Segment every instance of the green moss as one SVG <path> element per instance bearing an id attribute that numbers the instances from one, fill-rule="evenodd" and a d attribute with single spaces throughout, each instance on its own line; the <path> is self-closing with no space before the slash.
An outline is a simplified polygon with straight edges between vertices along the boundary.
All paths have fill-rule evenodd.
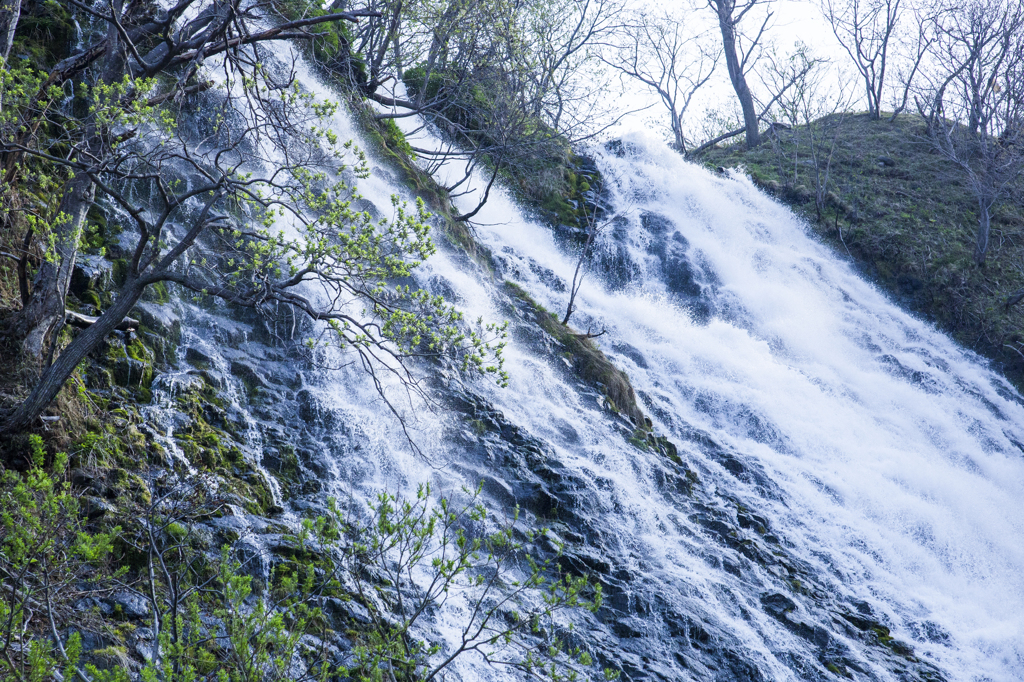
<path id="1" fill-rule="evenodd" d="M 105 356 L 106 361 L 110 364 L 116 363 L 118 361 L 127 358 L 127 353 L 124 345 L 120 343 L 115 342 L 107 344 L 107 350 Z"/>
<path id="2" fill-rule="evenodd" d="M 21 12 L 11 53 L 12 58 L 28 58 L 36 68 L 48 71 L 54 64 L 70 55 L 70 50 L 75 43 L 76 28 L 68 4 L 54 0 L 22 0 Z"/>
<path id="3" fill-rule="evenodd" d="M 175 432 L 174 437 L 182 452 L 192 465 L 220 476 L 223 492 L 235 495 L 243 507 L 250 513 L 264 515 L 270 514 L 274 507 L 273 496 L 263 475 L 248 462 L 230 430 L 230 423 L 224 419 L 224 404 L 214 387 L 204 382 L 202 386 L 190 388 L 176 398 L 177 405 L 189 418 L 183 428 Z"/>
<path id="4" fill-rule="evenodd" d="M 158 303 L 162 305 L 170 302 L 171 298 L 167 283 L 162 281 L 149 285 L 146 289 L 144 295 L 144 299 Z"/>
<path id="5" fill-rule="evenodd" d="M 94 306 L 98 311 L 102 310 L 103 306 L 100 294 L 91 288 L 86 290 L 79 295 L 80 300 L 84 303 Z"/>
<path id="6" fill-rule="evenodd" d="M 542 217 L 550 222 L 574 227 L 585 233 L 593 216 L 586 206 L 587 200 L 584 194 L 594 187 L 600 187 L 603 181 L 599 172 L 592 168 L 585 171 L 581 168 L 582 160 L 574 154 L 568 153 L 565 157 L 548 159 L 546 173 L 560 176 L 561 180 L 550 183 L 546 186 L 538 186 L 529 182 L 528 178 L 518 178 L 521 197 L 525 201 L 540 208 Z"/>
<path id="7" fill-rule="evenodd" d="M 124 258 L 117 258 L 112 263 L 111 278 L 114 285 L 119 287 L 124 285 L 127 277 L 129 266 L 128 260 Z"/>
<path id="8" fill-rule="evenodd" d="M 646 429 L 642 427 L 638 427 L 631 435 L 628 440 L 629 443 L 641 450 L 645 451 L 649 451 L 649 444 L 647 439 L 648 433 Z"/>
<path id="9" fill-rule="evenodd" d="M 382 139 L 388 148 L 405 155 L 409 157 L 413 156 L 414 152 L 403 133 L 393 119 L 381 119 L 379 123 Z"/>
<path id="10" fill-rule="evenodd" d="M 280 471 L 284 479 L 290 483 L 298 482 L 300 472 L 299 461 L 293 447 L 289 446 L 283 446 L 280 451 L 281 464 Z"/>
<path id="11" fill-rule="evenodd" d="M 130 470 L 138 468 L 148 449 L 146 437 L 136 428 L 141 419 L 137 413 L 124 410 L 118 410 L 108 414 L 106 420 L 90 419 L 86 425 L 87 431 L 77 438 L 68 449 L 74 466 L 97 467 L 105 469 L 118 467 Z"/>
<path id="12" fill-rule="evenodd" d="M 912 658 L 914 649 L 912 647 L 892 637 L 889 628 L 877 623 L 873 623 L 869 629 L 870 632 L 878 643 L 892 651 L 898 655 L 907 658 Z"/>
<path id="13" fill-rule="evenodd" d="M 327 74 L 338 77 L 344 82 L 366 83 L 367 79 L 366 69 L 361 56 L 351 54 L 350 47 L 352 40 L 351 30 L 345 21 L 323 23 L 311 28 L 309 32 L 316 37 L 311 40 L 300 41 L 299 46 L 319 69 Z M 322 16 L 327 13 L 322 4 L 308 0 L 273 0 L 272 6 L 285 20 L 293 20 L 314 16 Z"/>
<path id="14" fill-rule="evenodd" d="M 114 469 L 107 474 L 107 483 L 116 498 L 125 498 L 144 506 L 148 506 L 152 501 L 149 487 L 141 477 L 124 469 Z"/>
<path id="15" fill-rule="evenodd" d="M 87 215 L 86 227 L 83 231 L 81 239 L 81 246 L 82 250 L 88 253 L 101 254 L 105 254 L 107 241 L 105 236 L 106 228 L 106 218 L 104 213 L 94 204 L 90 209 Z"/>
<path id="16" fill-rule="evenodd" d="M 382 157 L 401 174 L 402 180 L 418 197 L 422 198 L 431 212 L 443 221 L 445 234 L 454 245 L 461 248 L 478 263 L 487 269 L 491 269 L 491 256 L 489 250 L 477 242 L 468 224 L 454 219 L 450 197 L 445 189 L 438 184 L 431 175 L 419 169 L 411 156 L 411 148 L 398 128 L 391 119 L 377 120 L 375 111 L 365 102 L 353 103 L 353 108 L 361 127 Z"/>
<path id="17" fill-rule="evenodd" d="M 223 488 L 228 492 L 237 496 L 241 502 L 244 509 L 249 513 L 262 516 L 270 516 L 275 510 L 273 496 L 262 475 L 250 469 L 244 480 L 235 472 L 228 473 L 222 472 L 224 476 L 222 483 Z"/>
<path id="18" fill-rule="evenodd" d="M 627 375 L 613 365 L 591 339 L 560 323 L 557 318 L 535 302 L 527 292 L 513 282 L 505 281 L 505 288 L 512 296 L 528 305 L 534 312 L 534 318 L 538 325 L 564 347 L 575 372 L 582 380 L 600 390 L 608 400 L 610 408 L 625 415 L 636 424 L 644 424 L 645 418 L 637 403 L 635 394 Z"/>
<path id="19" fill-rule="evenodd" d="M 828 671 L 838 676 L 850 678 L 851 674 L 846 669 L 841 667 L 835 663 L 831 662 L 826 662 L 825 666 Z"/>

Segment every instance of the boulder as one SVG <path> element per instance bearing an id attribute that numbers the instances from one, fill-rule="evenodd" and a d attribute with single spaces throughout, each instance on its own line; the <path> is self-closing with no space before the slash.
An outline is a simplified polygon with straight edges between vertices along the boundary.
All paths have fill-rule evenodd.
<path id="1" fill-rule="evenodd" d="M 78 298 L 84 300 L 85 291 L 91 290 L 95 291 L 107 288 L 110 284 L 112 268 L 111 262 L 101 256 L 91 255 L 80 255 L 76 260 L 69 286 L 69 290 Z"/>
<path id="2" fill-rule="evenodd" d="M 149 617 L 151 611 L 149 601 L 141 594 L 137 592 L 126 590 L 122 590 L 114 593 L 103 600 L 115 613 L 120 613 L 121 617 L 132 620 L 145 618 Z"/>

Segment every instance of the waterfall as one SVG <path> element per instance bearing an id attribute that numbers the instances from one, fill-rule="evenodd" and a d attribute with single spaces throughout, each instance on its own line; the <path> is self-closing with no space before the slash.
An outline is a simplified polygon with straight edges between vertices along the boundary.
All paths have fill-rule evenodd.
<path id="1" fill-rule="evenodd" d="M 902 310 L 821 244 L 792 213 L 758 191 L 741 173 L 717 175 L 687 162 L 656 140 L 634 134 L 616 144 L 589 150 L 604 178 L 609 221 L 600 231 L 571 322 L 576 328 L 605 331 L 595 342 L 629 377 L 654 428 L 677 446 L 680 464 L 632 439 L 632 426 L 612 412 L 598 391 L 577 381 L 558 347 L 503 289 L 504 279 L 518 283 L 549 311 L 564 312 L 577 253 L 498 188 L 476 219 L 478 240 L 493 253 L 493 273 L 454 249 L 442 249 L 417 274 L 420 285 L 445 295 L 472 319 L 512 321 L 512 341 L 506 352 L 510 386 L 448 377 L 433 386 L 438 406 L 405 405 L 418 454 L 410 449 L 399 426 L 357 367 L 303 374 L 302 385 L 324 409 L 316 444 L 323 456 L 322 487 L 310 496 L 365 496 L 379 488 L 408 490 L 429 479 L 445 490 L 480 481 L 495 508 L 524 507 L 524 522 L 550 527 L 569 543 L 568 557 L 607 585 L 608 603 L 596 616 L 580 616 L 580 639 L 632 680 L 814 680 L 841 673 L 856 679 L 1015 680 L 1024 668 L 1024 404 L 1015 389 L 977 357 Z M 372 205 L 386 207 L 390 193 L 409 194 L 378 161 L 360 191 Z M 498 679 L 498 673 L 470 660 L 458 671 L 463 679 Z M 339 136 L 359 138 L 357 126 L 342 112 L 334 121 Z M 309 90 L 325 93 L 324 86 L 300 64 L 299 78 Z M 220 353 L 210 324 L 204 352 Z M 437 629 L 443 633 L 454 612 L 438 614 Z M 479 433 L 467 425 L 470 417 L 490 424 Z M 282 358 L 256 355 L 271 368 Z M 262 439 L 249 454 L 259 461 Z"/>

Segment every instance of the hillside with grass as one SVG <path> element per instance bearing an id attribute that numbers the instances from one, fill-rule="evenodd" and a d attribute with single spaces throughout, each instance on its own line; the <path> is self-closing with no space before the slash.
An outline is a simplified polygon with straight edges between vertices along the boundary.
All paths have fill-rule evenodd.
<path id="1" fill-rule="evenodd" d="M 808 126 L 772 128 L 764 144 L 750 151 L 741 143 L 708 151 L 702 162 L 715 169 L 739 169 L 766 191 L 792 207 L 819 236 L 901 304 L 953 336 L 962 345 L 990 359 L 1019 387 L 1024 385 L 1024 307 L 1007 305 L 1009 298 L 1024 287 L 1024 184 L 1020 180 L 993 210 L 991 243 L 985 265 L 977 266 L 972 257 L 978 222 L 978 207 L 964 174 L 935 149 L 919 116 L 906 115 L 873 121 L 867 114 L 845 114 L 822 118 Z"/>

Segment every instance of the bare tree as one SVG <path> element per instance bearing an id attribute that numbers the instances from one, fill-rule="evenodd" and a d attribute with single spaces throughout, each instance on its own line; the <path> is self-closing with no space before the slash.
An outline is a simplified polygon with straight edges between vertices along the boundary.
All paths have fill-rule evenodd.
<path id="1" fill-rule="evenodd" d="M 892 39 L 902 14 L 901 0 L 822 0 L 822 11 L 832 28 L 834 34 L 853 62 L 863 81 L 869 114 L 875 119 L 880 119 L 887 70 L 889 63 Z"/>
<path id="2" fill-rule="evenodd" d="M 975 0 L 966 6 L 948 9 L 935 17 L 934 71 L 929 74 L 923 97 L 917 100 L 918 110 L 926 124 L 929 139 L 942 155 L 961 169 L 977 202 L 979 222 L 973 258 L 979 266 L 984 264 L 988 248 L 992 209 L 1009 192 L 1024 169 L 1024 34 L 1024 6 L 1012 0 Z"/>
<path id="3" fill-rule="evenodd" d="M 780 104 L 786 110 L 788 98 L 792 100 L 794 88 L 799 90 L 805 82 L 809 74 L 822 60 L 811 58 L 805 48 L 798 43 L 798 50 L 788 57 L 780 58 L 775 54 L 774 48 L 770 49 L 768 59 L 769 64 L 763 71 L 761 78 L 762 84 L 770 98 L 764 103 L 756 117 L 758 122 L 773 117 L 773 113 Z M 704 122 L 704 133 L 709 139 L 687 153 L 687 158 L 695 158 L 719 143 L 747 132 L 748 128 L 744 126 L 731 130 L 727 129 L 739 118 L 723 117 L 719 111 L 708 112 Z"/>
<path id="4" fill-rule="evenodd" d="M 755 62 L 765 33 L 773 15 L 770 9 L 771 0 L 746 0 L 742 3 L 735 0 L 707 0 L 708 6 L 716 14 L 723 41 L 723 50 L 730 79 L 742 109 L 747 148 L 754 148 L 760 144 L 759 122 L 760 118 L 756 110 L 754 99 L 746 79 L 746 75 Z M 739 27 L 744 18 L 753 10 L 764 6 L 766 11 L 758 29 L 752 36 L 747 36 Z"/>
<path id="5" fill-rule="evenodd" d="M 853 89 L 842 77 L 830 78 L 826 69 L 822 68 L 812 72 L 797 91 L 796 111 L 807 137 L 808 151 L 812 166 L 812 181 L 817 219 L 822 220 L 831 195 L 831 171 L 836 148 L 841 138 L 848 113 L 853 100 Z"/>
<path id="6" fill-rule="evenodd" d="M 723 51 L 709 48 L 702 35 L 687 33 L 682 21 L 669 14 L 657 15 L 641 14 L 636 21 L 623 27 L 617 49 L 608 57 L 602 57 L 604 62 L 624 75 L 643 84 L 657 95 L 668 114 L 674 147 L 683 154 L 688 153 L 684 121 L 688 109 L 696 93 L 712 76 Z"/>
<path id="7" fill-rule="evenodd" d="M 801 126 L 816 119 L 824 78 L 824 71 L 819 67 L 827 63 L 813 56 L 808 46 L 798 42 L 794 51 L 787 55 L 780 55 L 772 48 L 767 56 L 768 67 L 764 69 L 763 80 L 770 90 L 780 93 L 776 100 L 776 106 L 767 115 L 772 121 L 768 133 L 780 164 L 780 174 L 784 179 L 787 174 L 786 166 L 790 164 L 786 151 L 781 143 L 780 131 L 786 129 L 792 130 L 792 186 L 800 184 Z"/>
<path id="8" fill-rule="evenodd" d="M 560 322 L 564 326 L 568 325 L 571 318 L 576 309 L 576 298 L 582 286 L 586 273 L 585 264 L 591 259 L 595 240 L 600 232 L 607 226 L 612 223 L 619 214 L 609 217 L 598 217 L 602 210 L 596 202 L 593 208 L 586 211 L 586 238 L 580 249 L 570 286 L 570 291 L 565 314 Z M 602 185 L 593 188 L 596 197 L 602 194 Z"/>
<path id="9" fill-rule="evenodd" d="M 912 30 L 897 38 L 896 48 L 901 54 L 895 65 L 895 84 L 893 88 L 893 108 L 890 121 L 893 121 L 906 109 L 918 74 L 929 54 L 935 40 L 934 21 L 934 12 L 916 6 L 913 10 Z"/>
<path id="10" fill-rule="evenodd" d="M 389 109 L 377 114 L 377 119 L 397 119 L 422 115 L 445 142 L 440 149 L 411 149 L 428 167 L 435 168 L 451 160 L 464 161 L 465 174 L 446 189 L 465 193 L 481 163 L 489 167 L 482 199 L 499 172 L 511 169 L 514 175 L 537 179 L 538 159 L 567 155 L 569 146 L 595 135 L 612 117 L 608 101 L 595 95 L 593 76 L 594 50 L 616 26 L 622 0 L 559 0 L 553 1 L 449 0 L 439 3 L 403 4 L 401 0 L 368 0 L 363 7 L 382 15 L 359 25 L 351 49 L 365 56 L 366 78 L 357 84 L 365 96 Z M 482 203 L 457 218 L 468 220 L 478 211 Z"/>
<path id="11" fill-rule="evenodd" d="M 11 326 L 9 334 L 22 344 L 24 360 L 31 365 L 45 363 L 65 318 L 64 303 L 86 215 L 95 198 L 96 182 L 90 171 L 106 169 L 112 158 L 119 158 L 112 152 L 119 142 L 110 126 L 127 123 L 116 118 L 115 105 L 105 110 L 116 119 L 101 120 L 93 112 L 77 125 L 55 126 L 65 133 L 64 139 L 50 139 L 36 135 L 46 117 L 55 115 L 52 109 L 40 110 L 36 103 L 52 99 L 50 87 L 77 77 L 90 65 L 100 75 L 91 93 L 102 92 L 109 100 L 123 78 L 136 79 L 173 74 L 182 95 L 194 79 L 201 59 L 230 54 L 241 48 L 280 38 L 311 37 L 303 29 L 325 21 L 356 20 L 358 15 L 338 14 L 292 22 L 270 29 L 239 32 L 237 23 L 247 10 L 242 0 L 208 5 L 202 0 L 181 0 L 171 10 L 154 17 L 146 16 L 136 3 L 112 5 L 112 13 L 97 11 L 75 0 L 70 2 L 108 27 L 93 43 L 54 67 L 48 78 L 39 83 L 37 92 L 21 104 L 25 117 L 14 116 L 2 150 L 5 156 L 5 184 L 15 186 L 22 168 L 19 160 L 26 155 L 44 158 L 70 171 L 50 237 L 54 253 L 40 265 L 33 284 L 32 295 Z M 69 144 L 72 151 L 59 158 L 47 153 L 45 147 Z M 202 10 L 196 18 L 182 22 L 182 15 L 191 9 Z M 148 51 L 143 47 L 162 37 L 159 43 Z M 135 97 L 126 91 L 116 96 Z"/>

